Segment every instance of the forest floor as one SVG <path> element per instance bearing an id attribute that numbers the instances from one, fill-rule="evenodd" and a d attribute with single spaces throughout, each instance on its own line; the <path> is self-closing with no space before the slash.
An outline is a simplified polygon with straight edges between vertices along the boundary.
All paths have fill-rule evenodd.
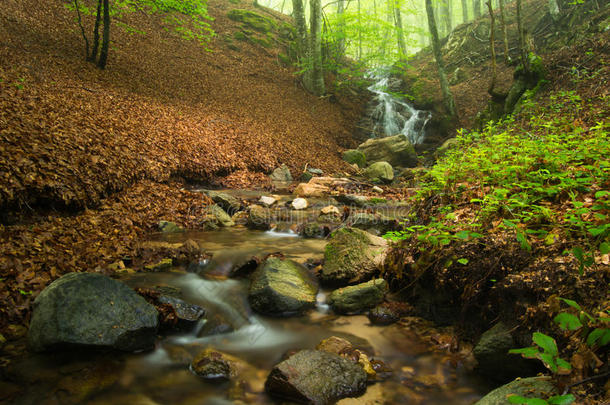
<path id="1" fill-rule="evenodd" d="M 9 0 L 0 10 L 0 259 L 0 334 L 9 341 L 24 336 L 33 299 L 51 281 L 70 271 L 110 272 L 108 265 L 133 253 L 140 238 L 155 230 L 159 220 L 172 220 L 187 228 L 201 228 L 207 215 L 208 198 L 188 190 L 187 180 L 231 188 L 270 188 L 268 173 L 283 162 L 297 175 L 308 164 L 334 176 L 351 172 L 341 158 L 342 149 L 356 146 L 352 135 L 365 101 L 358 93 L 331 89 L 332 97 L 316 98 L 303 91 L 291 68 L 282 65 L 282 39 L 276 35 L 276 46 L 268 48 L 250 41 L 229 40 L 244 27 L 225 16 L 232 7 L 262 11 L 249 4 L 210 0 L 209 9 L 217 35 L 206 52 L 200 44 L 182 39 L 178 34 L 164 31 L 162 18 L 132 14 L 120 21 L 146 32 L 138 35 L 116 27 L 108 68 L 105 72 L 84 61 L 82 40 L 73 15 L 59 1 Z M 523 324 L 522 336 L 534 329 L 553 330 L 550 315 L 556 306 L 547 299 L 552 296 L 576 295 L 587 308 L 607 307 L 608 255 L 595 255 L 593 266 L 579 279 L 577 259 L 564 253 L 570 241 L 547 245 L 529 235 L 534 254 L 529 254 L 510 229 L 499 227 L 496 218 L 488 222 L 484 239 L 445 247 L 442 255 L 424 266 L 437 276 L 431 285 L 453 292 L 447 295 L 469 316 L 480 315 L 481 321 L 471 332 L 472 338 L 497 319 L 510 316 Z M 569 109 L 570 96 L 582 101 L 567 129 L 581 128 L 586 132 L 608 119 L 609 43 L 602 34 L 542 55 L 550 83 L 540 96 L 540 117 L 550 122 L 564 112 L 549 95 L 563 92 L 562 101 Z M 460 178 L 438 197 L 413 202 L 422 222 L 442 223 L 450 206 L 460 219 L 448 221 L 461 226 L 477 220 L 480 206 L 472 200 L 483 200 L 491 191 L 479 182 Z M 487 105 L 490 65 L 472 58 L 481 54 L 477 49 L 469 59 L 449 59 L 453 75 L 459 66 L 469 78 L 453 85 L 463 127 L 472 127 L 476 113 Z M 419 81 L 421 92 L 429 95 L 429 103 L 438 104 L 438 92 L 430 59 L 415 59 L 411 75 Z M 396 251 L 397 274 L 406 269 L 421 247 L 412 238 Z M 416 177 L 386 191 L 392 198 L 410 199 L 426 180 Z M 563 217 L 572 208 L 565 193 L 547 204 L 556 217 Z M 513 67 L 499 66 L 499 88 L 507 89 L 511 81 Z M 610 185 L 599 181 L 591 191 L 578 196 L 589 207 L 596 191 L 607 189 Z M 530 126 L 531 113 L 514 127 L 537 134 Z M 456 259 L 468 259 L 472 271 L 466 276 Z M 578 344 L 575 335 L 560 339 L 566 346 Z M 601 396 L 599 383 L 591 404 Z M 598 354 L 608 364 L 608 352 Z"/>

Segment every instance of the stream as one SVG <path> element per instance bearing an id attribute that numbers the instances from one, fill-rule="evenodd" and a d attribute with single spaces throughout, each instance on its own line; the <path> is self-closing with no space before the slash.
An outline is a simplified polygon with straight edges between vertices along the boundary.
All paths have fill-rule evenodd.
<path id="1" fill-rule="evenodd" d="M 73 352 L 30 355 L 16 364 L 11 371 L 13 378 L 29 388 L 15 403 L 21 404 L 224 404 L 241 403 L 266 404 L 277 403 L 264 392 L 264 383 L 270 370 L 289 350 L 313 348 L 323 339 L 333 336 L 345 338 L 374 358 L 382 361 L 393 370 L 388 378 L 370 385 L 363 397 L 342 399 L 338 404 L 471 404 L 486 393 L 489 387 L 458 361 L 420 337 L 433 329 L 424 321 L 412 319 L 388 326 L 372 326 L 365 315 L 347 316 L 335 315 L 324 302 L 330 291 L 322 289 L 318 296 L 316 308 L 302 317 L 270 318 L 252 312 L 247 301 L 248 279 L 231 279 L 226 276 L 233 265 L 253 256 L 261 257 L 268 253 L 281 251 L 286 257 L 302 263 L 322 257 L 326 242 L 322 239 L 305 239 L 291 232 L 289 222 L 275 228 L 282 231 L 253 231 L 239 225 L 214 231 L 151 235 L 151 239 L 172 242 L 195 240 L 214 256 L 208 262 L 202 263 L 198 272 L 187 272 L 185 268 L 175 267 L 168 271 L 155 273 L 136 273 L 121 279 L 132 287 L 162 287 L 180 289 L 184 300 L 202 306 L 207 312 L 204 320 L 191 331 L 166 335 L 159 340 L 153 351 L 134 354 L 97 354 Z M 206 381 L 189 371 L 190 360 L 208 346 L 236 357 L 248 365 L 235 381 Z M 300 215 L 313 215 L 322 200 Z"/>

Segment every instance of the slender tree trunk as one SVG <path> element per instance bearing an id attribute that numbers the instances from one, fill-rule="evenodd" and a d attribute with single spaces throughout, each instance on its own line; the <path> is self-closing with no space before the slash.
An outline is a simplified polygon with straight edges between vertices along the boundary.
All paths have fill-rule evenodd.
<path id="1" fill-rule="evenodd" d="M 517 18 L 518 33 L 519 39 L 519 43 L 521 62 L 523 65 L 525 72 L 529 72 L 529 67 L 526 48 L 525 39 L 525 33 L 523 29 L 521 7 L 521 0 L 516 0 Z"/>
<path id="2" fill-rule="evenodd" d="M 77 14 L 79 27 L 80 27 L 83 38 L 85 42 L 86 54 L 85 53 L 86 59 L 88 61 L 90 57 L 89 52 L 89 41 L 85 32 L 85 31 L 84 27 L 82 23 L 82 19 L 78 2 L 78 0 L 74 0 L 75 10 L 76 8 Z"/>
<path id="3" fill-rule="evenodd" d="M 280 13 L 282 13 L 283 15 L 284 11 L 286 0 L 283 0 L 281 4 Z"/>
<path id="4" fill-rule="evenodd" d="M 494 98 L 499 95 L 493 91 L 495 87 L 497 78 L 497 69 L 495 47 L 495 39 L 494 35 L 495 27 L 495 20 L 491 0 L 487 0 L 486 4 L 489 12 L 490 18 L 490 32 L 489 36 L 491 56 L 492 68 L 492 73 L 490 83 L 488 89 L 488 93 Z"/>
<path id="5" fill-rule="evenodd" d="M 99 43 L 100 39 L 99 28 L 101 23 L 102 17 L 102 0 L 98 0 L 97 8 L 96 19 L 93 32 L 93 44 L 92 51 L 88 59 L 88 61 L 95 63 L 98 55 Z"/>
<path id="6" fill-rule="evenodd" d="M 306 22 L 305 17 L 303 0 L 292 0 L 293 8 L 293 17 L 295 21 L 296 28 L 297 34 L 297 53 L 300 64 L 306 64 L 308 60 L 308 50 L 309 48 L 308 43 L 308 39 Z"/>
<path id="7" fill-rule="evenodd" d="M 399 1 L 395 0 L 394 7 L 394 19 L 396 31 L 397 41 L 399 53 L 399 59 L 407 55 L 407 51 L 405 42 L 404 37 L 404 33 Z"/>
<path id="8" fill-rule="evenodd" d="M 441 89 L 445 106 L 448 112 L 452 117 L 457 118 L 455 103 L 449 87 L 445 71 L 444 61 L 443 60 L 437 27 L 434 14 L 434 11 L 431 0 L 425 0 L 426 9 L 433 50 L 437 65 Z"/>
<path id="9" fill-rule="evenodd" d="M 104 10 L 103 17 L 103 28 L 102 47 L 100 53 L 100 57 L 98 63 L 98 68 L 103 69 L 106 67 L 108 56 L 110 40 L 110 19 L 109 0 L 103 0 L 103 6 Z"/>
<path id="10" fill-rule="evenodd" d="M 310 43 L 311 47 L 310 54 L 312 57 L 312 63 L 313 67 L 312 71 L 311 90 L 313 94 L 320 96 L 325 93 L 325 88 L 322 61 L 322 19 L 321 0 L 310 0 Z"/>
<path id="11" fill-rule="evenodd" d="M 509 50 L 507 32 L 507 28 L 505 20 L 504 5 L 504 0 L 499 0 L 500 20 L 502 27 L 503 45 L 504 62 L 509 65 L 510 61 Z"/>
<path id="12" fill-rule="evenodd" d="M 344 0 L 338 0 L 337 7 L 337 34 L 338 38 L 337 43 L 337 48 L 338 60 L 342 59 L 345 54 L 345 22 L 344 17 L 345 5 Z"/>
<path id="13" fill-rule="evenodd" d="M 473 9 L 474 19 L 476 19 L 480 17 L 481 15 L 481 0 L 473 0 Z"/>
<path id="14" fill-rule="evenodd" d="M 466 0 L 461 0 L 462 10 L 462 23 L 466 23 L 468 20 L 468 9 L 467 5 L 468 1 Z"/>
<path id="15" fill-rule="evenodd" d="M 442 20 L 444 24 L 444 31 L 446 35 L 450 34 L 452 29 L 451 10 L 451 0 L 442 0 L 441 6 L 442 12 Z"/>
<path id="16" fill-rule="evenodd" d="M 361 1 L 357 0 L 357 12 L 358 34 L 358 60 L 362 60 L 362 33 L 361 6 Z"/>

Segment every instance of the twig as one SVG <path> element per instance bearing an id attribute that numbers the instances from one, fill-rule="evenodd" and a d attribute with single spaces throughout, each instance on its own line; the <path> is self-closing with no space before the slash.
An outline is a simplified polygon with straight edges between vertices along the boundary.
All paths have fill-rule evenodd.
<path id="1" fill-rule="evenodd" d="M 562 395 L 566 395 L 570 388 L 594 380 L 605 377 L 610 376 L 610 372 L 606 372 L 606 373 L 601 374 L 590 377 L 584 379 L 571 384 L 567 386 L 564 390 Z"/>

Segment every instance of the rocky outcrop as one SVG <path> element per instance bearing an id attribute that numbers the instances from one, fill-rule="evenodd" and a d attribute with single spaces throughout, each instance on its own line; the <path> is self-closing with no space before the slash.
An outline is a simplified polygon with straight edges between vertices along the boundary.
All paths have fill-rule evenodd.
<path id="1" fill-rule="evenodd" d="M 374 276 L 384 261 L 388 245 L 386 240 L 356 228 L 344 227 L 333 232 L 325 250 L 324 263 L 320 277 L 323 282 L 334 285 L 344 285 L 366 281 Z"/>
<path id="2" fill-rule="evenodd" d="M 273 396 L 301 403 L 321 405 L 334 403 L 342 398 L 358 396 L 366 390 L 367 374 L 359 365 L 336 354 L 315 350 L 304 350 L 298 352 L 274 367 L 267 379 L 265 386 L 266 391 Z"/>
<path id="3" fill-rule="evenodd" d="M 314 279 L 303 266 L 291 260 L 284 260 L 275 257 L 271 257 L 261 264 L 251 277 L 248 299 L 252 308 L 259 313 L 275 316 L 288 316 L 302 313 L 309 309 L 315 307 L 318 287 Z"/>
<path id="4" fill-rule="evenodd" d="M 381 162 L 376 162 L 369 166 L 364 172 L 364 174 L 369 180 L 374 181 L 389 183 L 394 179 L 394 174 L 392 166 L 388 162 L 384 161 L 379 161 Z"/>
<path id="5" fill-rule="evenodd" d="M 220 225 L 224 227 L 230 227 L 235 225 L 234 221 L 232 219 L 223 208 L 216 204 L 210 207 L 210 210 L 213 215 L 217 220 Z"/>
<path id="6" fill-rule="evenodd" d="M 406 136 L 402 135 L 391 136 L 383 138 L 376 138 L 370 139 L 358 146 L 357 150 L 364 153 L 368 162 L 371 163 L 384 161 L 395 167 L 415 167 L 417 164 L 417 156 L 413 146 Z"/>
<path id="7" fill-rule="evenodd" d="M 386 293 L 388 292 L 388 285 L 386 281 L 382 279 L 376 279 L 364 283 L 335 290 L 330 295 L 328 299 L 328 303 L 335 312 L 344 314 L 349 313 L 360 313 L 374 307 L 382 302 Z"/>
<path id="8" fill-rule="evenodd" d="M 237 198 L 230 195 L 226 193 L 208 190 L 204 193 L 210 198 L 230 215 L 233 215 L 241 209 L 241 203 Z"/>
<path id="9" fill-rule="evenodd" d="M 270 176 L 270 179 L 275 182 L 292 182 L 293 178 L 291 174 L 290 169 L 284 164 L 283 164 L 272 172 Z"/>
<path id="10" fill-rule="evenodd" d="M 123 283 L 95 273 L 69 273 L 51 283 L 34 301 L 32 318 L 28 335 L 28 344 L 33 351 L 41 351 L 59 348 L 70 348 L 86 346 L 102 348 L 110 348 L 127 351 L 145 350 L 153 347 L 158 326 L 158 313 L 156 309 Z"/>

